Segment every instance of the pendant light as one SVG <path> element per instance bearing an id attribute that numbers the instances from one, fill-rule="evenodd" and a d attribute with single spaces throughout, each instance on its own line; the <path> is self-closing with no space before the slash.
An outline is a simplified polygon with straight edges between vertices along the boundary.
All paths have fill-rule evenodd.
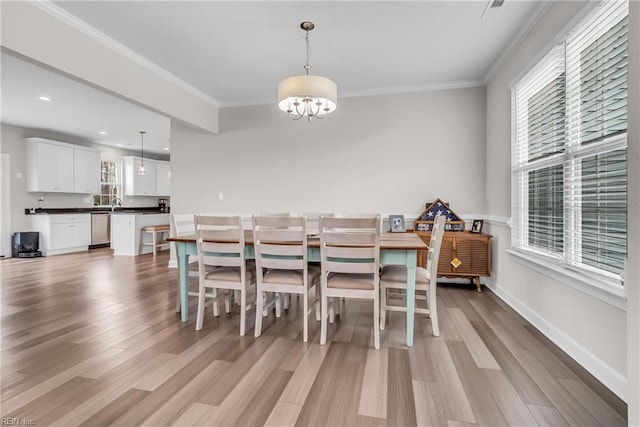
<path id="1" fill-rule="evenodd" d="M 287 113 L 291 119 L 297 120 L 305 116 L 310 123 L 312 118 L 322 119 L 337 108 L 337 87 L 336 83 L 329 79 L 318 75 L 310 75 L 309 54 L 309 31 L 313 30 L 315 26 L 312 22 L 305 21 L 300 24 L 300 28 L 305 31 L 306 55 L 305 74 L 290 76 L 280 81 L 278 85 L 278 107 L 283 111 Z"/>
<path id="2" fill-rule="evenodd" d="M 138 171 L 138 174 L 142 175 L 146 175 L 146 170 L 144 166 L 144 148 L 143 143 L 145 131 L 139 131 L 139 132 L 141 136 L 141 163 L 140 167 Z"/>

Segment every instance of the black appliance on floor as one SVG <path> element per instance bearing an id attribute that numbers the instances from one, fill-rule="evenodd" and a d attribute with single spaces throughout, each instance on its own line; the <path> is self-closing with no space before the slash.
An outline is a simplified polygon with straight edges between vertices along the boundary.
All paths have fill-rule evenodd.
<path id="1" fill-rule="evenodd" d="M 17 258 L 30 258 L 43 256 L 39 249 L 39 232 L 17 232 L 12 235 L 12 257 Z"/>

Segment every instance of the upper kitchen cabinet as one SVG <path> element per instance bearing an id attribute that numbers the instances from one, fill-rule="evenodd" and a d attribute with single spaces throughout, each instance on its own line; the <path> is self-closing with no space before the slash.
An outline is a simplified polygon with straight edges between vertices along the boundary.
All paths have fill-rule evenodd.
<path id="1" fill-rule="evenodd" d="M 82 149 L 74 148 L 74 192 L 78 193 L 99 194 L 100 192 L 100 164 L 101 160 L 99 152 L 86 150 Z"/>
<path id="2" fill-rule="evenodd" d="M 100 154 L 98 151 L 61 142 L 39 138 L 26 138 L 27 191 L 34 192 L 88 193 L 99 193 Z"/>
<path id="3" fill-rule="evenodd" d="M 124 196 L 170 196 L 170 162 L 150 159 L 144 159 L 144 163 L 146 174 L 142 175 L 138 173 L 142 161 L 140 157 L 132 156 L 123 157 L 124 183 Z"/>
<path id="4" fill-rule="evenodd" d="M 39 138 L 26 138 L 27 191 L 38 192 L 63 192 L 72 193 L 74 190 L 74 153 L 73 148 L 66 144 Z"/>
<path id="5" fill-rule="evenodd" d="M 156 196 L 156 160 L 144 159 L 144 163 L 146 174 L 142 175 L 138 173 L 142 161 L 141 157 L 128 156 L 123 157 L 124 183 L 124 196 Z"/>
<path id="6" fill-rule="evenodd" d="M 170 196 L 170 162 L 166 161 L 156 161 L 156 196 Z"/>

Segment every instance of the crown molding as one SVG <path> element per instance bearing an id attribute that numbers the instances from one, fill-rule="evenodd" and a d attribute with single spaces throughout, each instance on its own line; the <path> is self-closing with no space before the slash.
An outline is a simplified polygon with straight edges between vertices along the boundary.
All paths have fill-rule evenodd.
<path id="1" fill-rule="evenodd" d="M 107 47 L 119 53 L 129 59 L 145 68 L 188 93 L 215 107 L 220 107 L 220 102 L 184 81 L 115 40 L 56 5 L 47 0 L 30 2 L 48 14 L 69 26 Z"/>
<path id="2" fill-rule="evenodd" d="M 354 97 L 387 95 L 413 93 L 465 88 L 485 86 L 484 82 L 480 80 L 472 80 L 468 81 L 447 82 L 439 83 L 434 83 L 419 85 L 396 86 L 379 88 L 346 91 L 341 93 L 341 97 L 347 98 Z"/>
<path id="3" fill-rule="evenodd" d="M 521 44 L 537 23 L 551 7 L 553 2 L 551 1 L 547 1 L 545 2 L 541 2 L 541 5 L 536 13 L 530 16 L 528 20 L 521 28 L 520 32 L 516 35 L 484 76 L 483 80 L 483 84 L 487 84 L 493 79 L 497 73 L 503 66 L 507 60 L 516 50 Z"/>

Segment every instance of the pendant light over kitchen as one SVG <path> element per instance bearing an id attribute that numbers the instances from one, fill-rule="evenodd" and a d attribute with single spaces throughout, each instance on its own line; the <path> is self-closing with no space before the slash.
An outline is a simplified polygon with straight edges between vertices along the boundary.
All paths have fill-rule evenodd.
<path id="1" fill-rule="evenodd" d="M 143 146 L 144 141 L 144 137 L 145 131 L 139 131 L 139 132 L 141 136 L 141 163 L 140 167 L 138 171 L 138 174 L 142 175 L 146 175 L 146 170 L 144 166 L 144 144 Z"/>

